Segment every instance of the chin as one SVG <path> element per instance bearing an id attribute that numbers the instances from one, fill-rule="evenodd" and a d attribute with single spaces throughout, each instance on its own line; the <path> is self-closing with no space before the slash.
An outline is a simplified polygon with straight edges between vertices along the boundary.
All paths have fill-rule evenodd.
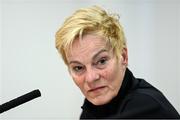
<path id="1" fill-rule="evenodd" d="M 92 104 L 97 106 L 104 105 L 108 103 L 113 99 L 111 98 L 107 98 L 107 96 L 105 97 L 97 97 L 92 99 L 88 99 Z"/>

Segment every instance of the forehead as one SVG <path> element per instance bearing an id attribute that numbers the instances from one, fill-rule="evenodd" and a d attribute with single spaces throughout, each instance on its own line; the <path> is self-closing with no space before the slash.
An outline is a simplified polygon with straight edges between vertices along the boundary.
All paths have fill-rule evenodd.
<path id="1" fill-rule="evenodd" d="M 88 47 L 92 46 L 91 47 L 101 46 L 105 46 L 106 48 L 106 42 L 105 38 L 92 34 L 86 34 L 88 35 L 84 35 L 81 39 L 77 38 L 75 39 L 72 45 L 72 49 L 77 48 L 78 47 L 79 48 Z"/>
<path id="2" fill-rule="evenodd" d="M 84 56 L 87 55 L 93 54 L 99 50 L 103 49 L 107 49 L 108 51 L 109 47 L 108 46 L 105 38 L 92 34 L 88 34 L 86 35 L 85 35 L 81 38 L 83 39 L 76 38 L 78 39 L 75 39 L 70 48 L 67 52 L 66 55 L 67 59 L 69 58 L 80 57 L 84 55 Z"/>

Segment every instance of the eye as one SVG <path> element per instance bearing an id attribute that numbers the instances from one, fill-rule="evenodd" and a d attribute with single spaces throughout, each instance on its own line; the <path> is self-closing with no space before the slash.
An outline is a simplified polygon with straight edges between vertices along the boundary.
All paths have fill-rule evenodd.
<path id="1" fill-rule="evenodd" d="M 106 64 L 107 60 L 106 58 L 101 58 L 98 62 L 97 64 L 99 65 L 103 65 Z"/>
<path id="2" fill-rule="evenodd" d="M 106 68 L 109 58 L 107 57 L 103 57 L 99 59 L 95 64 L 95 65 L 98 66 L 96 67 L 101 69 Z"/>
<path id="3" fill-rule="evenodd" d="M 83 66 L 75 66 L 74 68 L 73 66 L 73 71 L 78 72 L 84 71 L 83 70 Z"/>

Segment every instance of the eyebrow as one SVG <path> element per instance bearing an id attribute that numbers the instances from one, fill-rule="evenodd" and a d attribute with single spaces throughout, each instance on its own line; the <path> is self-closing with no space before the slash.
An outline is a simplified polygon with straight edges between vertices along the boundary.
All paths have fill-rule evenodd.
<path id="1" fill-rule="evenodd" d="M 104 52 L 108 52 L 107 51 L 106 49 L 101 49 L 100 51 L 96 53 L 93 57 L 93 60 L 100 54 Z"/>
<path id="2" fill-rule="evenodd" d="M 94 55 L 92 59 L 94 60 L 98 55 L 104 52 L 108 52 L 107 51 L 106 49 L 102 49 L 100 50 Z M 78 64 L 83 64 L 78 61 L 70 61 L 69 64 L 75 63 Z"/>
<path id="3" fill-rule="evenodd" d="M 75 64 L 82 64 L 78 61 L 70 61 L 69 64 L 77 63 Z"/>

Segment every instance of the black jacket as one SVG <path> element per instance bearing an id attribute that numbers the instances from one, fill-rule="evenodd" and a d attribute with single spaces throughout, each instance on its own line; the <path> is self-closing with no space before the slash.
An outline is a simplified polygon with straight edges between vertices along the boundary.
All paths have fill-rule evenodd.
<path id="1" fill-rule="evenodd" d="M 90 119 L 94 118 L 98 119 L 99 118 L 103 119 L 103 118 L 107 119 L 111 119 L 116 118 L 116 119 L 121 118 L 167 118 L 165 119 L 172 118 L 180 118 L 180 116 L 173 106 L 170 103 L 161 92 L 151 85 L 144 80 L 142 79 L 136 79 L 133 75 L 129 69 L 127 69 L 125 73 L 125 76 L 122 85 L 118 94 L 111 102 L 105 105 L 97 106 L 96 106 L 91 103 L 90 103 L 86 98 L 82 107 L 83 110 L 81 114 L 80 119 Z"/>

